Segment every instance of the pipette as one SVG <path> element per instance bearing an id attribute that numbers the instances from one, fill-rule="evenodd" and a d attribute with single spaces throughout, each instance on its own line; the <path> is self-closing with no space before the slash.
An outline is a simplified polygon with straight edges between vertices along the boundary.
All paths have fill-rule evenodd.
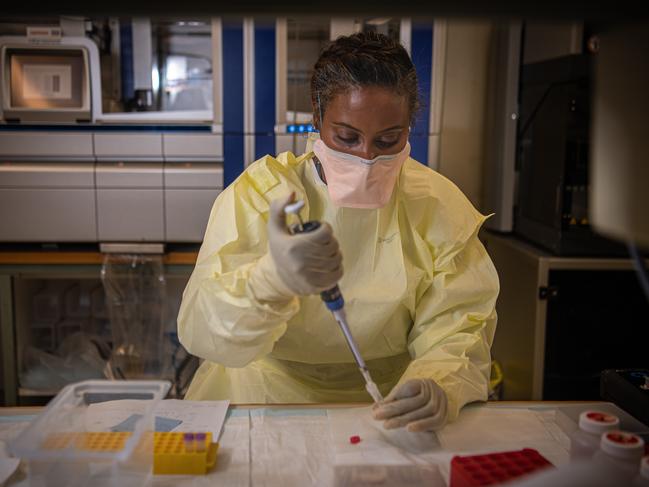
<path id="1" fill-rule="evenodd" d="M 320 295 L 326 306 L 332 313 L 343 333 L 354 358 L 365 381 L 365 388 L 375 402 L 383 401 L 383 398 L 377 386 L 373 381 L 369 371 L 348 326 L 347 319 L 344 307 L 344 299 L 337 285 L 330 289 L 322 292 L 321 291 Z M 290 204 L 285 207 L 285 214 L 295 214 L 299 222 L 297 225 L 290 226 L 289 229 L 293 234 L 309 232 L 313 231 L 320 227 L 320 222 L 314 221 L 303 222 L 299 212 L 304 207 L 304 201 L 299 200 L 294 203 Z"/>

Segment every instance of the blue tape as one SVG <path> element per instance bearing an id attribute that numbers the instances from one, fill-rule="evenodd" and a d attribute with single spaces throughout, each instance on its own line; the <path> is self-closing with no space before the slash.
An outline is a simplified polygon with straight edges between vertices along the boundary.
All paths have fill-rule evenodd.
<path id="1" fill-rule="evenodd" d="M 302 416 L 326 416 L 327 414 L 325 409 L 312 409 L 308 408 L 304 409 L 300 408 L 282 408 L 272 409 L 261 408 L 250 410 L 250 415 L 254 417 L 264 416 L 271 417 L 279 417 Z"/>
<path id="2" fill-rule="evenodd" d="M 229 419 L 231 417 L 245 417 L 249 416 L 249 410 L 245 409 L 233 409 L 229 408 L 226 414 L 226 416 L 225 420 Z"/>
<path id="3" fill-rule="evenodd" d="M 12 415 L 8 416 L 0 416 L 0 422 L 12 423 L 13 422 L 30 422 L 36 419 L 38 415 Z"/>

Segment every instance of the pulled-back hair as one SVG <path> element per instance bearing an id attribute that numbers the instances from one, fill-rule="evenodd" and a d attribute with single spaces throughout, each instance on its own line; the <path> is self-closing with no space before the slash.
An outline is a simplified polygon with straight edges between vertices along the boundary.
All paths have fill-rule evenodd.
<path id="1" fill-rule="evenodd" d="M 311 80 L 311 98 L 318 117 L 323 117 L 332 99 L 337 95 L 355 88 L 366 87 L 382 87 L 407 97 L 410 118 L 413 119 L 419 107 L 417 80 L 415 68 L 405 48 L 385 35 L 374 32 L 364 32 L 339 37 L 323 50 L 315 65 Z M 321 126 L 322 120 L 317 124 Z"/>

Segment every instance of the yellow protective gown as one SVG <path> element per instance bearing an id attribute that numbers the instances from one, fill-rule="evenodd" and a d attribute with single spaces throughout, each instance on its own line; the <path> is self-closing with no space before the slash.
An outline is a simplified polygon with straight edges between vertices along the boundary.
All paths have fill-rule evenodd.
<path id="1" fill-rule="evenodd" d="M 410 158 L 405 162 L 389 203 L 379 210 L 336 208 L 330 201 L 325 184 L 319 178 L 310 152 L 297 159 L 292 153 L 284 153 L 275 158 L 267 156 L 255 162 L 215 200 L 195 268 L 185 289 L 178 319 L 179 339 L 189 352 L 204 359 L 185 398 L 196 400 L 230 399 L 234 403 L 369 402 L 362 378 L 337 324 L 318 296 L 297 297 L 280 303 L 263 299 L 271 294 L 262 279 L 252 279 L 257 260 L 267 252 L 267 222 L 270 201 L 293 192 L 307 203 L 300 214 L 304 220 L 328 221 L 340 243 L 345 274 L 339 284 L 345 299 L 349 325 L 377 385 L 385 396 L 397 383 L 413 378 L 432 378 L 447 392 L 450 419 L 454 419 L 463 404 L 487 398 L 490 369 L 490 349 L 496 326 L 495 304 L 499 288 L 497 273 L 476 233 L 486 218 L 477 212 L 458 188 L 446 178 Z"/>

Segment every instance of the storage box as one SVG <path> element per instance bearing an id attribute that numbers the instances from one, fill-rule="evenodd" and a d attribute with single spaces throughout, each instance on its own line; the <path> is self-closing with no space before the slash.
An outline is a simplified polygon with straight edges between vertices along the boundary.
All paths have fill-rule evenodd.
<path id="1" fill-rule="evenodd" d="M 69 486 L 142 486 L 151 474 L 153 459 L 154 411 L 159 401 L 163 399 L 169 390 L 170 383 L 166 381 L 109 381 L 95 380 L 76 383 L 65 387 L 48 405 L 31 425 L 9 444 L 10 451 L 25 462 L 27 466 L 29 485 L 42 487 Z M 95 404 L 122 399 L 141 401 L 141 414 L 133 418 L 133 432 L 112 449 L 86 449 L 79 441 L 58 441 L 62 438 L 73 438 L 88 437 L 88 433 L 113 431 L 110 419 L 103 413 L 98 413 Z"/>

